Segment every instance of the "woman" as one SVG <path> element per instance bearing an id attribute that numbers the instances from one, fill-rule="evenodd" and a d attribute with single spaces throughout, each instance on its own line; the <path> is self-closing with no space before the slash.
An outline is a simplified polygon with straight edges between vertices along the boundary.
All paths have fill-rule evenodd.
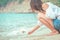
<path id="1" fill-rule="evenodd" d="M 34 27 L 36 28 L 33 28 L 30 32 L 29 30 L 28 34 L 32 34 L 33 32 L 39 28 L 41 27 L 39 26 L 46 25 L 52 32 L 48 35 L 52 35 L 57 34 L 60 32 L 60 8 L 53 4 L 49 2 L 48 3 L 44 3 L 40 0 L 31 0 L 30 4 L 31 6 L 32 11 L 38 13 L 38 19 L 39 21 L 37 26 Z"/>

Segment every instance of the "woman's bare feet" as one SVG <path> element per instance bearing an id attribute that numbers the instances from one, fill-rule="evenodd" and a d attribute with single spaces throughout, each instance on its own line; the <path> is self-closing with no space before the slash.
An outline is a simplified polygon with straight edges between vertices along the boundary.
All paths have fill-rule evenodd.
<path id="1" fill-rule="evenodd" d="M 45 35 L 46 36 L 52 36 L 60 33 L 58 31 L 54 31 L 50 33 Z"/>

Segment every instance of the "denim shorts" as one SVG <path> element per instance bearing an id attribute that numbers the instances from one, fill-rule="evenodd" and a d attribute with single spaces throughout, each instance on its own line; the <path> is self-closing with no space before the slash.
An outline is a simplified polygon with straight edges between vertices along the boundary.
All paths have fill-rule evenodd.
<path id="1" fill-rule="evenodd" d="M 57 19 L 53 19 L 53 24 L 55 29 L 59 32 L 60 32 L 60 20 Z"/>

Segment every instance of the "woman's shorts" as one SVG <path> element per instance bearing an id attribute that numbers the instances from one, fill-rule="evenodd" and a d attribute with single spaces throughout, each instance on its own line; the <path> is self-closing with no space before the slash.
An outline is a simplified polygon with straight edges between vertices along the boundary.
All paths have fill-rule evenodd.
<path id="1" fill-rule="evenodd" d="M 60 20 L 56 19 L 53 19 L 53 24 L 55 29 L 60 33 Z"/>

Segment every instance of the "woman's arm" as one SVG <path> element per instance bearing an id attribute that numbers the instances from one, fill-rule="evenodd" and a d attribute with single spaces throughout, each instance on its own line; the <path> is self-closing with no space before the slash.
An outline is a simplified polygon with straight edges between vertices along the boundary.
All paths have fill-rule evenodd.
<path id="1" fill-rule="evenodd" d="M 40 18 L 37 18 L 45 25 L 52 31 L 56 31 L 54 28 L 52 21 L 50 18 L 45 17 L 44 13 L 43 15 L 40 15 Z M 41 26 L 38 25 L 36 26 L 31 30 L 27 33 L 30 34 L 31 34 L 35 31 Z"/>
<path id="2" fill-rule="evenodd" d="M 36 26 L 31 30 L 28 32 L 29 35 L 36 31 L 39 27 L 40 29 L 40 26 L 38 25 Z"/>

